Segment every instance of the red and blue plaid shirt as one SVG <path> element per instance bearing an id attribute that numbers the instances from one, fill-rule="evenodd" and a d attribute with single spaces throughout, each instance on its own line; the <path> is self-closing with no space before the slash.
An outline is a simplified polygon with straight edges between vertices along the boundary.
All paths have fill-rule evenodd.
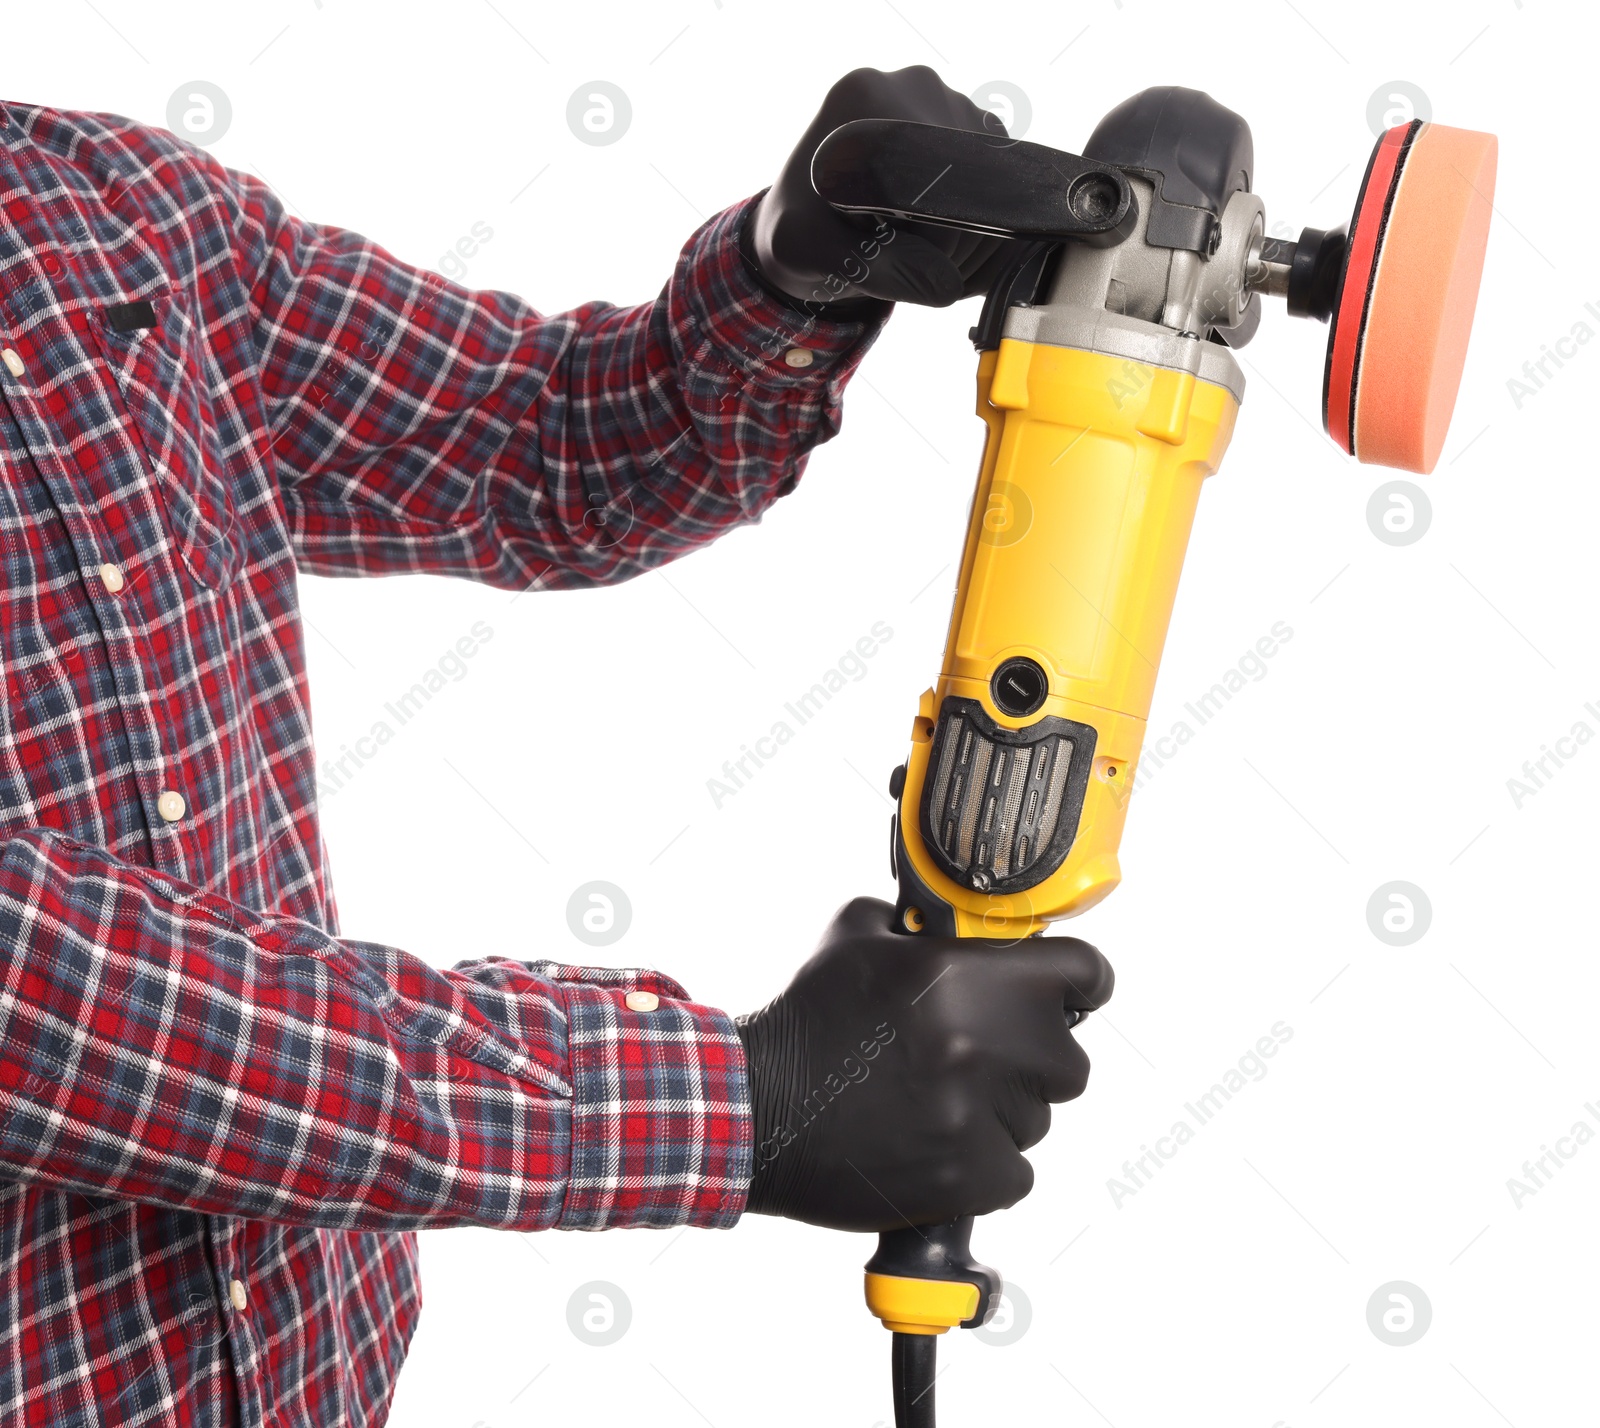
<path id="1" fill-rule="evenodd" d="M 117 118 L 14 105 L 0 112 L 0 722 L 0 1424 L 328 1427 L 382 1423 L 419 1308 L 414 1228 L 473 1224 L 518 1229 L 731 1224 L 741 1214 L 751 1163 L 743 1056 L 729 1020 L 662 976 L 487 957 L 443 972 L 397 949 L 339 938 L 321 839 L 296 574 L 450 573 L 523 590 L 617 582 L 683 554 L 759 514 L 794 483 L 810 447 L 837 431 L 841 390 L 876 328 L 804 322 L 754 285 L 736 252 L 742 204 L 694 234 L 660 298 L 632 310 L 597 304 L 547 318 L 504 293 L 468 293 L 350 233 L 293 220 L 266 188 L 162 133 Z M 657 993 L 656 1010 L 629 1010 L 633 989 Z"/>

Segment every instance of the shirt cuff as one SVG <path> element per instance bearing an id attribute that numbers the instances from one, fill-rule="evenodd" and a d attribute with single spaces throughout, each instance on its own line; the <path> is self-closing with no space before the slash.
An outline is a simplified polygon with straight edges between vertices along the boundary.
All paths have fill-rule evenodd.
<path id="1" fill-rule="evenodd" d="M 882 329 L 892 305 L 885 304 L 882 314 L 869 320 L 843 321 L 811 315 L 788 305 L 761 287 L 749 270 L 740 249 L 740 236 L 748 215 L 761 196 L 755 195 L 717 215 L 692 236 L 680 257 L 677 280 L 699 333 L 719 354 L 753 378 L 785 387 L 842 387 Z"/>
<path id="2" fill-rule="evenodd" d="M 540 964 L 539 974 L 553 983 L 566 1004 L 572 1092 L 571 1170 L 558 1228 L 592 1230 L 621 1227 L 730 1227 L 742 1215 L 753 1167 L 753 1125 L 743 1046 L 728 1015 L 692 1001 L 679 983 L 654 971 Z"/>

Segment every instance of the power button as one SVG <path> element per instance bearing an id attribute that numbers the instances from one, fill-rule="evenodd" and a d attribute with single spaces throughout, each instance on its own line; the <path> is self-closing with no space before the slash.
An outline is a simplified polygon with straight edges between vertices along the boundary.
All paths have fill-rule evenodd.
<path id="1" fill-rule="evenodd" d="M 991 680 L 991 695 L 997 708 L 1011 717 L 1024 717 L 1037 711 L 1044 703 L 1048 693 L 1048 679 L 1044 670 L 1038 663 L 1028 657 L 1014 657 L 1003 662 L 996 670 Z"/>

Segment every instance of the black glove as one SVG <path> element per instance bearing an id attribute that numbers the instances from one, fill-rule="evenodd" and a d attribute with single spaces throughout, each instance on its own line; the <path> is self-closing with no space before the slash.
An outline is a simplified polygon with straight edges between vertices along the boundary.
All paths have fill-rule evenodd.
<path id="1" fill-rule="evenodd" d="M 872 1231 L 930 1224 L 1007 1207 L 1029 1193 L 1034 1172 L 1022 1154 L 1049 1130 L 1050 1104 L 1078 1097 L 1087 1082 L 1088 1059 L 1070 1033 L 1077 1020 L 1109 999 L 1115 979 L 1109 963 L 1095 948 L 1074 938 L 1032 938 L 1012 944 L 897 933 L 889 903 L 863 897 L 844 906 L 788 989 L 765 1008 L 736 1020 L 747 1058 L 755 1123 L 755 1168 L 747 1209 L 845 1230 Z"/>
<path id="2" fill-rule="evenodd" d="M 901 119 L 999 135 L 1006 133 L 999 119 L 943 83 L 931 68 L 915 66 L 889 73 L 867 68 L 855 70 L 835 84 L 778 178 L 753 211 L 745 235 L 745 251 L 762 283 L 802 308 L 831 317 L 863 317 L 882 307 L 869 299 L 943 306 L 987 289 L 1013 246 L 1009 241 L 933 225 L 841 214 L 814 192 L 811 180 L 811 159 L 821 140 L 841 124 L 860 119 Z"/>

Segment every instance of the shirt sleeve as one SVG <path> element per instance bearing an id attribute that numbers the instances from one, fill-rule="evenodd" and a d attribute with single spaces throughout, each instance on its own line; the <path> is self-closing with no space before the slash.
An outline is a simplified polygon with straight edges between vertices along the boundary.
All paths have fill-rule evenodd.
<path id="1" fill-rule="evenodd" d="M 0 845 L 0 1177 L 220 1214 L 342 1229 L 405 1229 L 465 1225 L 520 1229 L 733 1224 L 742 1212 L 751 1169 L 750 1108 L 742 1049 L 730 1020 L 660 974 L 488 957 L 443 972 L 395 948 L 335 938 L 301 921 L 249 910 L 56 833 L 39 829 Z M 652 1010 L 630 1010 L 627 991 L 654 993 Z"/>
<path id="2" fill-rule="evenodd" d="M 812 448 L 839 429 L 842 390 L 883 323 L 820 320 L 790 309 L 755 283 L 739 253 L 739 231 L 754 198 L 721 213 L 690 237 L 663 292 L 652 303 L 626 308 L 598 302 L 548 317 L 508 293 L 471 291 L 401 262 L 359 235 L 294 219 L 259 180 L 214 165 L 212 172 L 231 215 L 240 280 L 247 283 L 262 392 L 292 537 L 302 568 L 325 575 L 430 572 L 466 575 L 508 588 L 565 587 L 621 581 L 671 560 L 760 515 L 794 486 Z"/>

